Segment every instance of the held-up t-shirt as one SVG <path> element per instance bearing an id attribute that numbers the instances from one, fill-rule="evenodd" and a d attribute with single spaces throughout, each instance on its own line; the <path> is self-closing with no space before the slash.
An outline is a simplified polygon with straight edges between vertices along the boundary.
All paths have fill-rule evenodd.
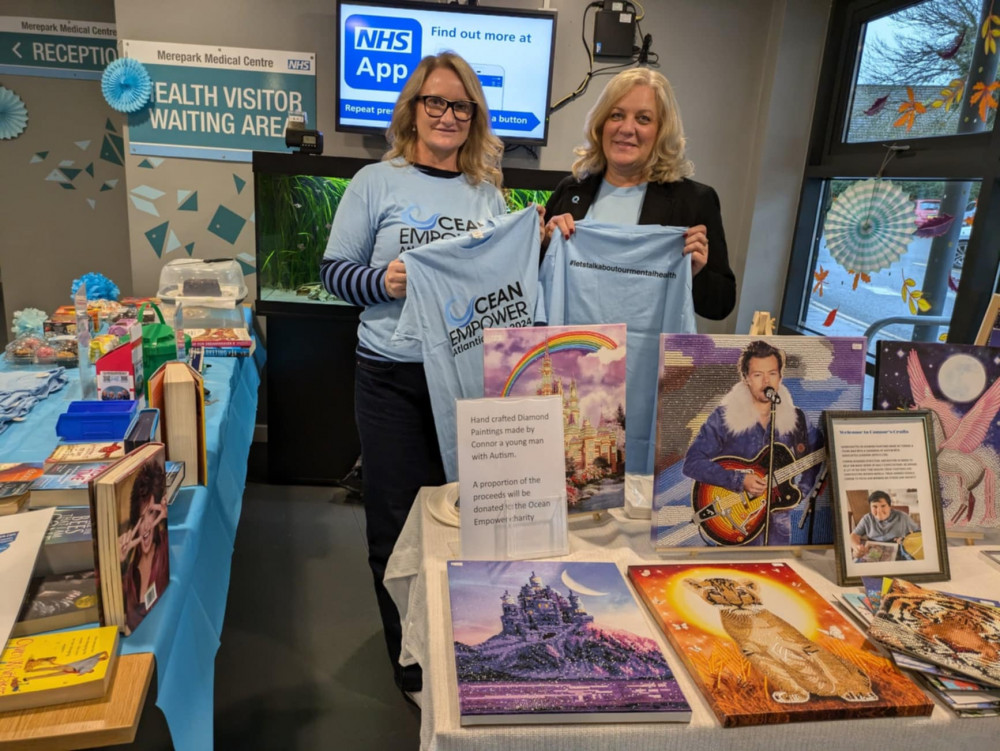
<path id="1" fill-rule="evenodd" d="M 533 325 L 538 291 L 538 270 L 540 246 L 538 213 L 533 206 L 516 213 L 491 219 L 481 228 L 461 237 L 441 240 L 408 252 L 403 256 L 407 278 L 407 293 L 393 340 L 413 342 L 420 347 L 428 384 L 437 433 L 447 480 L 451 482 L 458 479 L 455 399 L 483 397 L 483 330 L 487 328 L 524 327 Z"/>
<path id="2" fill-rule="evenodd" d="M 361 168 L 349 184 L 337 210 L 323 260 L 347 261 L 376 269 L 383 269 L 402 254 L 436 240 L 464 235 L 480 226 L 489 218 L 507 212 L 499 189 L 488 183 L 472 186 L 464 176 L 442 177 L 430 174 L 413 165 L 396 162 L 379 162 Z M 358 302 L 369 306 L 361 314 L 358 332 L 359 346 L 388 360 L 403 362 L 419 362 L 421 358 L 418 342 L 392 339 L 404 300 L 387 300 L 383 289 L 355 290 L 361 298 Z M 381 276 L 371 275 L 370 282 L 381 286 Z M 338 279 L 350 287 L 349 280 Z"/>
<path id="3" fill-rule="evenodd" d="M 549 325 L 627 323 L 626 410 L 626 471 L 650 475 L 653 471 L 659 333 L 696 333 L 690 258 L 683 254 L 685 228 L 653 225 L 611 225 L 584 220 L 576 223 L 576 230 L 568 241 L 558 232 L 554 233 L 540 272 L 545 322 Z"/>

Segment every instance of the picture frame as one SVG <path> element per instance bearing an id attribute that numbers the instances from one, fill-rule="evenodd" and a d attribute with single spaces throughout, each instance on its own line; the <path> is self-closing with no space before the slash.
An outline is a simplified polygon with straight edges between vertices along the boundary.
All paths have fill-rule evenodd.
<path id="1" fill-rule="evenodd" d="M 938 478 L 932 414 L 928 409 L 907 412 L 829 411 L 823 413 L 829 454 L 828 462 L 834 517 L 834 544 L 838 586 L 861 585 L 863 576 L 900 577 L 914 582 L 947 581 L 950 577 L 945 526 Z"/>

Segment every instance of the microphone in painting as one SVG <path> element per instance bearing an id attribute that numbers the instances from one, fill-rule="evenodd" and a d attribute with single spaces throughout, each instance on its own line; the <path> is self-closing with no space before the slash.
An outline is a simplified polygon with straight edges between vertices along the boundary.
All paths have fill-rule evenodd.
<path id="1" fill-rule="evenodd" d="M 764 389 L 764 394 L 766 398 L 776 405 L 781 403 L 781 398 L 777 391 L 772 387 L 769 386 Z"/>

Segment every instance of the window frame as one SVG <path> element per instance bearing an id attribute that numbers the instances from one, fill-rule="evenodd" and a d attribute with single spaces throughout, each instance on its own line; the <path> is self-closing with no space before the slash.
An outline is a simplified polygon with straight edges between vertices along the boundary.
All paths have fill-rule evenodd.
<path id="1" fill-rule="evenodd" d="M 862 29 L 867 22 L 915 4 L 920 0 L 833 0 L 816 98 L 812 127 L 779 318 L 779 334 L 812 334 L 799 324 L 810 301 L 813 241 L 820 217 L 824 182 L 833 179 L 865 179 L 873 176 L 887 152 L 882 142 L 847 143 L 845 137 Z M 965 180 L 980 181 L 979 203 L 967 248 L 948 334 L 949 343 L 972 343 L 997 285 L 1000 257 L 997 241 L 990 242 L 987 238 L 1000 238 L 1000 110 L 990 132 L 899 140 L 910 148 L 897 154 L 884 169 L 883 177 L 900 179 Z M 988 278 L 991 284 L 976 283 Z"/>

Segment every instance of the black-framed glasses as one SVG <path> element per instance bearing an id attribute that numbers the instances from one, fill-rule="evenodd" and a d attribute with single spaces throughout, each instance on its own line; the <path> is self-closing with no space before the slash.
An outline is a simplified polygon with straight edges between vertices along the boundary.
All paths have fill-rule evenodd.
<path id="1" fill-rule="evenodd" d="M 477 106 L 476 102 L 465 100 L 450 100 L 434 95 L 423 95 L 415 97 L 422 102 L 427 115 L 435 118 L 442 117 L 449 108 L 451 108 L 457 121 L 470 121 L 475 114 Z"/>

